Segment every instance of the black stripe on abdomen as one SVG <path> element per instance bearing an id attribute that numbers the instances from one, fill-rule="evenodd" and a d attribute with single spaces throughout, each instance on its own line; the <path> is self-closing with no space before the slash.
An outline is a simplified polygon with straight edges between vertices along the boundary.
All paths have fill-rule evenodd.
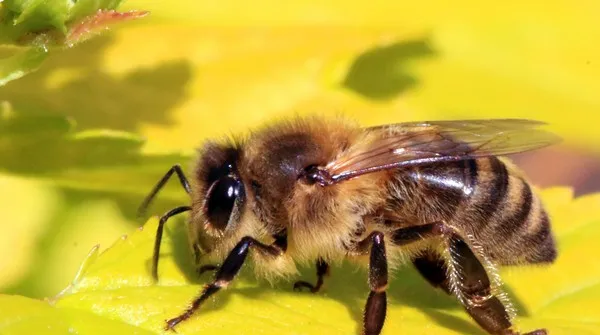
<path id="1" fill-rule="evenodd" d="M 543 209 L 540 215 L 540 221 L 538 224 L 539 229 L 536 231 L 529 234 L 525 239 L 523 248 L 528 251 L 525 257 L 525 261 L 528 263 L 548 263 L 554 261 L 557 256 L 557 252 L 554 237 L 551 230 L 550 220 L 547 214 Z"/>
<path id="2" fill-rule="evenodd" d="M 503 245 L 507 246 L 514 242 L 517 239 L 521 239 L 520 234 L 524 234 L 522 228 L 527 224 L 534 200 L 532 191 L 529 185 L 521 178 L 514 178 L 510 181 L 521 183 L 521 187 L 522 187 L 518 203 L 515 204 L 509 207 L 515 208 L 512 215 L 501 217 L 499 224 L 495 229 L 499 229 L 504 233 L 498 232 L 500 237 L 504 237 L 505 239 Z M 510 202 L 512 199 L 508 199 Z"/>
<path id="3" fill-rule="evenodd" d="M 505 200 L 508 191 L 509 177 L 508 172 L 504 163 L 495 157 L 490 157 L 488 160 L 490 164 L 491 170 L 490 172 L 493 179 L 489 185 L 487 201 L 480 205 L 483 220 L 488 221 Z"/>
<path id="4" fill-rule="evenodd" d="M 475 232 L 480 232 L 486 229 L 495 222 L 494 217 L 499 208 L 506 206 L 506 200 L 509 188 L 509 173 L 504 163 L 496 157 L 489 157 L 480 160 L 481 164 L 488 163 L 486 171 L 481 173 L 482 178 L 479 178 L 478 193 L 484 193 L 476 197 L 474 202 L 468 210 L 472 210 L 477 212 L 477 218 L 480 222 L 474 228 Z"/>

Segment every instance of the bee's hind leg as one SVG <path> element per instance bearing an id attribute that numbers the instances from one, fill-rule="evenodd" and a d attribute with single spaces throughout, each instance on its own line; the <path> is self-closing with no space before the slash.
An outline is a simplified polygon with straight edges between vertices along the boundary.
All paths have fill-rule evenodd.
<path id="1" fill-rule="evenodd" d="M 441 222 L 437 222 L 428 224 L 399 229 L 391 233 L 391 240 L 396 245 L 405 245 L 421 239 L 439 236 L 444 236 L 446 239 L 452 264 L 452 268 L 448 272 L 448 264 L 439 256 L 430 251 L 415 259 L 413 263 L 422 276 L 435 287 L 439 287 L 448 292 L 452 292 L 451 287 L 454 286 L 454 290 L 465 309 L 478 324 L 490 334 L 497 335 L 517 335 L 522 334 L 514 330 L 509 314 L 501 300 L 496 296 L 492 294 L 490 279 L 485 268 L 472 250 L 454 229 Z M 546 335 L 547 331 L 543 328 L 521 335 Z M 454 277 L 454 284 L 449 283 Z"/>
<path id="2" fill-rule="evenodd" d="M 449 244 L 451 261 L 455 264 L 454 269 L 457 279 L 456 288 L 462 295 L 464 299 L 460 299 L 466 310 L 479 325 L 491 334 L 506 335 L 516 335 L 521 334 L 514 330 L 510 317 L 505 307 L 500 299 L 491 293 L 490 279 L 484 267 L 468 245 L 459 237 L 455 233 L 450 237 Z M 540 329 L 530 332 L 523 335 L 544 335 L 548 333 L 545 329 Z"/>
<path id="3" fill-rule="evenodd" d="M 413 259 L 412 263 L 420 274 L 434 287 L 439 288 L 449 294 L 451 294 L 449 283 L 447 276 L 447 267 L 443 258 L 432 250 L 428 250 L 419 256 Z"/>
<path id="4" fill-rule="evenodd" d="M 313 293 L 317 293 L 321 288 L 324 282 L 324 277 L 329 274 L 329 270 L 330 268 L 327 262 L 326 262 L 321 258 L 319 258 L 316 263 L 316 267 L 317 281 L 314 285 L 308 282 L 304 281 L 298 281 L 294 283 L 293 288 L 295 290 L 300 290 L 303 288 L 307 288 Z"/>

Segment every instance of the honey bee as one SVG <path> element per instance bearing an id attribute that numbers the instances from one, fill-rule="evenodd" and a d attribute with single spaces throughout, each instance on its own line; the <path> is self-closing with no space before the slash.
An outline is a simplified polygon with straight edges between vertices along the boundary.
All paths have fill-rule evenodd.
<path id="1" fill-rule="evenodd" d="M 507 265 L 552 263 L 557 253 L 548 215 L 522 173 L 501 156 L 540 148 L 558 142 L 558 137 L 540 128 L 542 122 L 520 119 L 465 120 L 401 123 L 364 128 L 344 119 L 312 116 L 274 122 L 242 138 L 206 142 L 201 148 L 190 183 L 178 165 L 172 167 L 148 195 L 140 207 L 141 214 L 174 173 L 191 199 L 191 205 L 174 208 L 160 218 L 154 249 L 152 273 L 157 280 L 160 243 L 164 225 L 169 218 L 177 214 L 190 211 L 189 237 L 200 271 L 216 270 L 214 278 L 183 313 L 167 321 L 165 329 L 170 330 L 193 315 L 207 298 L 229 285 L 251 252 L 256 273 L 269 277 L 296 275 L 296 263 L 316 263 L 318 281 L 314 284 L 298 280 L 293 288 L 320 291 L 331 262 L 348 259 L 367 264 L 369 292 L 364 309 L 362 335 L 380 334 L 386 317 L 388 269 L 401 261 L 411 262 L 429 284 L 456 297 L 470 316 L 489 334 L 508 335 L 547 335 L 545 328 L 522 333 L 513 326 L 514 311 L 501 289 L 496 267 Z"/>

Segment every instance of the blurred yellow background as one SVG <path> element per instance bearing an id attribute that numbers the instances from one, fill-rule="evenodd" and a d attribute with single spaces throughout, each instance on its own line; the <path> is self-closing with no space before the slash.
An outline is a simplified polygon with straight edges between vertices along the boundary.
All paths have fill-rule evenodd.
<path id="1" fill-rule="evenodd" d="M 1 116 L 70 118 L 63 128 L 57 120 L 56 134 L 10 135 L 0 139 L 0 197 L 3 216 L 0 241 L 0 258 L 0 290 L 35 297 L 52 296 L 69 283 L 88 251 L 98 242 L 104 248 L 139 224 L 134 217 L 136 206 L 157 179 L 175 162 L 188 166 L 195 147 L 205 138 L 245 130 L 277 116 L 308 113 L 345 114 L 367 125 L 413 120 L 504 117 L 532 118 L 551 122 L 551 129 L 565 138 L 564 145 L 517 158 L 538 186 L 566 184 L 575 186 L 579 192 L 599 191 L 600 149 L 600 48 L 599 1 L 506 2 L 452 1 L 291 1 L 284 4 L 277 1 L 151 1 L 131 0 L 125 8 L 150 10 L 152 16 L 123 26 L 72 49 L 54 53 L 39 71 L 0 88 Z M 151 211 L 156 214 L 174 204 L 185 204 L 187 196 L 173 184 Z M 145 144 L 135 137 L 135 133 L 146 139 Z"/>

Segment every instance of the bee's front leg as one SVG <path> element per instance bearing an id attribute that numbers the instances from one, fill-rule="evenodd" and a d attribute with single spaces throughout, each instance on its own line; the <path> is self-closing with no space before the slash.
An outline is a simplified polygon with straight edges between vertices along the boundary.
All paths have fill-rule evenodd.
<path id="1" fill-rule="evenodd" d="M 147 210 L 151 203 L 157 195 L 167 183 L 173 174 L 176 174 L 179 181 L 181 185 L 184 189 L 188 195 L 192 192 L 190 184 L 179 164 L 176 164 L 169 169 L 165 174 L 153 188 L 143 201 L 139 207 L 137 213 L 138 218 L 145 216 Z"/>
<path id="2" fill-rule="evenodd" d="M 179 206 L 169 211 L 160 217 L 155 238 L 155 242 L 153 251 L 152 264 L 151 270 L 154 281 L 158 281 L 158 266 L 160 253 L 160 249 L 163 232 L 165 223 L 172 217 L 179 214 L 192 210 L 191 206 Z"/>
<path id="3" fill-rule="evenodd" d="M 215 271 L 219 269 L 219 266 L 217 265 L 211 264 L 207 264 L 199 267 L 196 271 L 198 275 L 199 276 L 200 276 L 206 272 L 213 271 Z"/>
<path id="4" fill-rule="evenodd" d="M 201 263 L 202 251 L 199 245 L 200 244 L 195 243 L 192 245 L 192 249 L 195 261 L 196 267 L 196 272 L 199 277 L 205 273 L 206 272 L 210 272 L 215 271 L 219 269 L 219 266 L 215 264 L 208 264 L 200 265 Z"/>
<path id="5" fill-rule="evenodd" d="M 222 288 L 226 288 L 228 285 L 238 273 L 245 260 L 248 253 L 251 247 L 262 253 L 276 257 L 283 255 L 286 249 L 281 247 L 280 241 L 270 245 L 266 245 L 247 235 L 232 249 L 227 257 L 218 270 L 212 282 L 204 287 L 200 295 L 194 300 L 189 308 L 185 312 L 178 316 L 167 321 L 167 325 L 164 330 L 173 330 L 176 325 L 192 316 L 201 305 L 207 299 Z"/>
<path id="6" fill-rule="evenodd" d="M 148 208 L 153 200 L 166 184 L 174 173 L 176 174 L 181 185 L 189 196 L 191 193 L 191 187 L 187 178 L 178 164 L 177 164 L 171 167 L 153 188 L 143 201 L 139 208 L 137 214 L 138 218 L 144 217 Z M 158 281 L 158 265 L 160 249 L 164 226 L 168 219 L 181 213 L 192 210 L 190 206 L 179 206 L 167 212 L 160 218 L 157 230 L 152 261 L 152 276 L 155 281 Z"/>

